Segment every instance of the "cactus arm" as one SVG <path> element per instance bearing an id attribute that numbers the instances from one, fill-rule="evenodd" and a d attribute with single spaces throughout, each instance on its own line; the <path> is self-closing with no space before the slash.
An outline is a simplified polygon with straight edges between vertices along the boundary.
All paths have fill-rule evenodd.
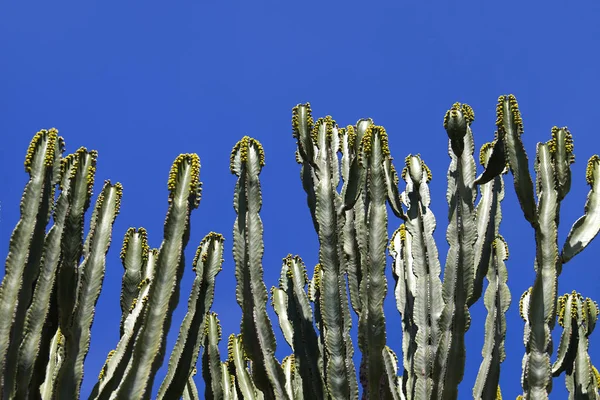
<path id="1" fill-rule="evenodd" d="M 412 240 L 406 229 L 405 225 L 401 224 L 398 229 L 394 232 L 390 241 L 389 252 L 394 261 L 392 268 L 394 278 L 396 282 L 395 293 L 397 308 L 402 317 L 402 347 L 404 371 L 402 381 L 402 395 L 406 398 L 411 399 L 415 399 L 415 381 L 416 377 L 414 367 L 414 358 L 416 347 L 416 341 L 417 328 L 415 324 L 413 315 L 416 289 L 416 277 L 413 270 L 413 259 L 411 254 L 412 244 Z"/>
<path id="2" fill-rule="evenodd" d="M 164 356 L 164 348 L 166 344 L 166 333 L 170 326 L 172 313 L 177 304 L 180 280 L 184 263 L 183 253 L 189 237 L 189 222 L 191 211 L 199 206 L 201 186 L 199 179 L 200 169 L 200 160 L 196 154 L 183 154 L 177 157 L 171 169 L 168 184 L 169 192 L 169 207 L 165 223 L 164 238 L 160 248 L 153 280 L 148 297 L 148 302 L 142 328 L 135 341 L 131 364 L 114 396 L 131 399 L 148 398 L 156 372 L 162 363 Z"/>
<path id="3" fill-rule="evenodd" d="M 323 272 L 320 264 L 319 263 L 315 265 L 312 279 L 309 281 L 308 294 L 309 300 L 314 304 L 314 315 L 315 323 L 320 333 L 318 343 L 318 348 L 320 356 L 318 360 L 318 366 L 320 374 L 325 382 L 327 381 L 327 353 L 325 350 L 325 333 L 326 329 L 323 320 L 321 310 L 321 283 L 323 276 Z M 326 387 L 324 392 L 326 393 Z"/>
<path id="4" fill-rule="evenodd" d="M 356 234 L 356 224 L 364 225 L 361 220 L 356 220 L 356 214 L 353 208 L 358 200 L 361 193 L 363 174 L 364 169 L 359 164 L 356 148 L 357 147 L 356 140 L 358 130 L 362 138 L 365 128 L 369 122 L 361 122 L 362 120 L 357 124 L 357 128 L 349 126 L 345 129 L 340 131 L 341 164 L 343 184 L 341 194 L 344 199 L 345 220 L 342 237 L 345 260 L 344 267 L 344 271 L 347 278 L 351 305 L 356 314 L 360 314 L 361 306 L 359 291 L 359 287 L 361 279 L 360 260 L 360 250 L 358 246 Z"/>
<path id="5" fill-rule="evenodd" d="M 53 396 L 55 385 L 55 378 L 57 374 L 64 357 L 64 337 L 59 329 L 57 329 L 51 341 L 50 346 L 49 359 L 46 368 L 45 380 L 39 389 L 41 398 L 43 400 L 50 400 L 56 398 Z"/>
<path id="6" fill-rule="evenodd" d="M 415 398 L 430 399 L 434 388 L 433 371 L 436 350 L 439 339 L 439 319 L 444 306 L 442 295 L 442 285 L 439 276 L 441 272 L 437 249 L 433 237 L 436 223 L 435 218 L 429 208 L 430 196 L 427 183 L 431 178 L 429 170 L 419 156 L 409 155 L 406 159 L 406 165 L 402 175 L 407 184 L 403 202 L 408 206 L 406 228 L 412 239 L 411 253 L 413 258 L 413 270 L 416 277 L 416 287 L 413 317 L 417 330 L 416 340 L 417 346 L 414 357 L 415 385 Z"/>
<path id="7" fill-rule="evenodd" d="M 537 149 L 536 165 L 539 200 L 536 220 L 539 224 L 539 229 L 536 229 L 536 277 L 532 290 L 528 308 L 530 329 L 526 339 L 526 353 L 523 360 L 523 375 L 522 384 L 527 398 L 535 398 L 547 396 L 551 390 L 551 373 L 550 356 L 552 349 L 551 334 L 556 313 L 556 307 L 557 273 L 559 260 L 558 255 L 557 232 L 558 194 L 555 188 L 555 173 L 550 151 L 547 144 L 539 143 Z"/>
<path id="8" fill-rule="evenodd" d="M 451 162 L 447 175 L 448 183 L 447 198 L 449 206 L 449 223 L 446 234 L 449 246 L 444 273 L 442 296 L 445 304 L 440 319 L 440 335 L 434 371 L 434 381 L 436 386 L 434 396 L 440 399 L 455 399 L 458 395 L 458 386 L 463 377 L 466 354 L 464 336 L 470 325 L 470 316 L 467 303 L 473 292 L 474 266 L 474 247 L 477 237 L 474 206 L 475 190 L 474 183 L 476 170 L 473 157 L 474 145 L 470 125 L 474 117 L 471 107 L 465 104 L 455 103 L 444 118 L 444 126 L 449 137 L 449 153 Z"/>
<path id="9" fill-rule="evenodd" d="M 570 394 L 569 398 L 578 399 L 596 399 L 600 398 L 597 376 L 597 372 L 592 365 L 588 352 L 589 336 L 592 332 L 598 317 L 598 305 L 589 298 L 585 299 L 579 294 L 574 291 L 559 297 L 558 302 L 558 322 L 563 328 L 563 335 L 561 335 L 561 347 L 564 351 L 559 351 L 559 356 L 553 365 L 553 375 L 558 376 L 562 371 L 566 372 L 565 380 L 567 388 Z"/>
<path id="10" fill-rule="evenodd" d="M 304 399 L 302 379 L 296 367 L 294 354 L 290 355 L 285 357 L 282 362 L 282 368 L 284 372 L 285 378 L 285 387 L 289 398 L 296 400 Z"/>
<path id="11" fill-rule="evenodd" d="M 268 296 L 263 280 L 262 256 L 264 251 L 262 222 L 259 215 L 262 203 L 259 175 L 264 164 L 264 154 L 261 144 L 254 139 L 245 136 L 234 147 L 231 156 L 231 172 L 238 177 L 235 190 L 234 207 L 237 215 L 234 227 L 234 247 L 233 254 L 236 267 L 236 276 L 237 280 L 236 295 L 238 303 L 242 309 L 242 318 L 241 331 L 244 347 L 253 366 L 252 372 L 254 381 L 258 389 L 268 398 L 286 398 L 283 371 L 274 356 L 276 345 L 274 333 L 266 311 Z"/>
<path id="12" fill-rule="evenodd" d="M 200 397 L 195 383 L 193 377 L 193 375 L 190 375 L 185 385 L 182 397 L 183 397 L 183 400 L 200 400 Z"/>
<path id="13" fill-rule="evenodd" d="M 399 379 L 397 375 L 398 366 L 398 361 L 397 357 L 393 351 L 387 346 L 385 346 L 382 352 L 385 370 L 386 379 L 384 385 L 388 386 L 387 387 L 387 392 L 389 392 L 392 400 L 400 400 L 402 399 L 400 390 Z"/>
<path id="14" fill-rule="evenodd" d="M 340 232 L 343 228 L 343 216 L 337 214 L 341 201 L 336 191 L 338 182 L 332 179 L 333 170 L 338 168 L 337 163 L 337 156 L 333 159 L 332 152 L 327 149 L 334 146 L 328 141 L 335 136 L 333 131 L 334 121 L 328 117 L 317 122 L 314 131 L 314 141 L 319 143 L 319 150 L 315 155 L 315 161 L 320 171 L 315 188 L 317 201 L 316 206 L 316 216 L 319 223 L 319 229 L 318 233 L 320 245 L 319 260 L 323 270 L 323 276 L 321 282 L 321 308 L 324 331 L 327 356 L 327 387 L 329 395 L 334 398 L 344 399 L 358 397 L 358 387 L 354 387 L 355 377 L 351 346 L 348 346 L 349 333 L 351 322 L 347 303 L 346 286 L 342 273 L 340 245 Z"/>
<path id="15" fill-rule="evenodd" d="M 68 398 L 79 391 L 83 377 L 83 368 L 85 358 L 89 349 L 91 326 L 94 318 L 95 308 L 103 284 L 106 262 L 106 254 L 110 245 L 113 224 L 119 211 L 122 194 L 122 187 L 120 183 L 112 184 L 107 180 L 102 190 L 98 197 L 91 221 L 90 231 L 88 235 L 88 251 L 79 269 L 81 276 L 77 290 L 78 296 L 72 316 L 73 325 L 63 332 L 65 339 L 65 358 L 58 373 L 56 387 L 58 398 Z"/>
<path id="16" fill-rule="evenodd" d="M 385 182 L 387 190 L 387 197 L 388 203 L 393 212 L 395 216 L 402 219 L 407 219 L 402 208 L 402 203 L 398 187 L 399 178 L 398 177 L 397 172 L 393 166 L 391 157 L 384 159 L 383 167 L 385 175 Z"/>
<path id="17" fill-rule="evenodd" d="M 147 241 L 147 232 L 143 227 L 138 230 L 134 228 L 130 228 L 126 231 L 121 252 L 121 259 L 124 270 L 122 281 L 122 285 L 120 303 L 122 314 L 120 326 L 120 336 L 122 336 L 124 331 L 124 323 L 130 312 L 130 308 L 133 301 L 139 294 L 139 284 L 142 279 L 143 268 L 147 261 L 148 253 L 149 249 Z"/>
<path id="18" fill-rule="evenodd" d="M 571 229 L 564 245 L 561 258 L 563 263 L 567 262 L 586 247 L 596 236 L 600 230 L 600 159 L 596 154 L 589 159 L 586 174 L 586 179 L 591 188 L 588 194 L 584 209 L 584 215 L 577 220 Z"/>
<path id="19" fill-rule="evenodd" d="M 343 229 L 343 246 L 345 257 L 345 272 L 347 279 L 351 306 L 356 314 L 360 315 L 362 307 L 359 292 L 360 283 L 362 279 L 362 275 L 360 267 L 360 254 L 361 250 L 358 244 L 357 237 L 357 231 L 364 230 L 364 219 L 356 218 L 358 213 L 353 210 L 350 210 L 345 213 L 346 217 Z M 358 200 L 357 204 L 362 204 L 362 200 Z"/>
<path id="20" fill-rule="evenodd" d="M 226 400 L 233 399 L 238 400 L 238 394 L 236 389 L 235 376 L 230 374 L 228 364 L 227 362 L 221 362 L 221 385 L 223 389 L 223 399 Z"/>
<path id="21" fill-rule="evenodd" d="M 169 359 L 169 368 L 158 392 L 158 399 L 169 399 L 179 397 L 184 389 L 188 379 L 195 367 L 201 345 L 204 340 L 206 317 L 213 303 L 216 275 L 221 271 L 224 237 L 217 233 L 211 232 L 200 242 L 193 264 L 196 275 L 188 302 L 188 310 L 181 325 L 180 332 Z"/>
<path id="22" fill-rule="evenodd" d="M 468 302 L 469 307 L 476 303 L 481 296 L 483 289 L 483 280 L 486 275 L 491 257 L 493 252 L 491 244 L 498 233 L 499 225 L 502 219 L 501 202 L 504 197 L 504 184 L 502 176 L 498 174 L 487 182 L 480 185 L 481 196 L 476 208 L 476 219 L 477 239 L 475 243 L 474 266 L 475 267 L 474 274 L 473 293 Z M 483 144 L 480 153 L 480 161 L 488 170 L 493 160 L 495 148 L 494 143 Z"/>
<path id="23" fill-rule="evenodd" d="M 362 139 L 359 152 L 359 158 L 365 171 L 367 185 L 364 191 L 365 198 L 364 202 L 368 205 L 365 215 L 365 223 L 368 229 L 364 240 L 367 246 L 368 256 L 361 259 L 362 279 L 360 283 L 360 293 L 362 308 L 359 316 L 358 341 L 362 353 L 361 370 L 361 381 L 363 385 L 363 393 L 369 398 L 391 398 L 387 385 L 381 386 L 381 382 L 385 379 L 385 367 L 383 359 L 383 351 L 386 343 L 385 320 L 383 309 L 383 303 L 387 290 L 387 284 L 385 276 L 386 258 L 386 248 L 388 240 L 387 225 L 388 220 L 386 207 L 387 193 L 387 186 L 385 180 L 384 161 L 390 157 L 387 142 L 387 134 L 382 127 L 371 125 L 365 133 Z"/>
<path id="24" fill-rule="evenodd" d="M 302 385 L 302 393 L 309 398 L 324 398 L 324 382 L 318 364 L 323 355 L 319 352 L 318 339 L 313 324 L 312 311 L 305 288 L 308 281 L 305 265 L 300 257 L 288 255 L 283 261 L 282 274 L 281 273 L 279 292 L 283 292 L 286 296 L 287 300 L 285 312 L 291 322 L 290 345 L 294 352 L 294 367 L 296 372 L 293 381 Z"/>
<path id="25" fill-rule="evenodd" d="M 221 339 L 221 327 L 216 313 L 213 312 L 206 315 L 206 319 L 202 359 L 202 373 L 205 384 L 205 398 L 209 400 L 228 398 L 230 394 L 226 396 L 225 392 L 229 392 L 230 386 L 229 374 L 225 367 L 225 378 L 224 374 L 218 345 Z"/>
<path id="26" fill-rule="evenodd" d="M 311 138 L 311 132 L 313 128 L 314 121 L 311 114 L 310 103 L 298 104 L 292 111 L 292 121 L 293 135 L 297 140 L 298 149 L 296 151 L 296 161 L 302 165 L 300 174 L 303 188 L 307 195 L 307 201 L 315 230 L 318 231 L 318 222 L 315 215 L 316 197 L 314 186 L 314 182 L 313 171 L 317 168 L 314 162 L 314 150 Z"/>
<path id="27" fill-rule="evenodd" d="M 504 141 L 498 136 L 498 132 L 496 130 L 495 137 L 496 137 L 494 141 L 486 145 L 485 158 L 484 172 L 478 177 L 476 179 L 474 183 L 477 185 L 484 185 L 500 175 L 506 171 L 507 165 Z M 483 156 L 483 146 L 480 155 Z M 483 165 L 483 160 L 480 160 Z"/>
<path id="28" fill-rule="evenodd" d="M 294 351 L 293 340 L 293 327 L 288 317 L 288 305 L 289 301 L 287 292 L 281 288 L 271 287 L 271 293 L 272 305 L 278 317 L 280 327 L 286 341 Z"/>
<path id="29" fill-rule="evenodd" d="M 148 257 L 145 263 L 143 273 L 143 278 L 139 284 L 139 292 L 138 297 L 133 300 L 127 317 L 123 326 L 123 332 L 116 348 L 110 352 L 104 365 L 99 375 L 99 379 L 92 391 L 89 399 L 108 399 L 110 395 L 118 386 L 127 368 L 132 362 L 131 358 L 136 337 L 142 325 L 147 304 L 147 300 L 155 271 L 156 263 L 158 256 L 158 249 L 153 249 L 148 252 Z"/>
<path id="30" fill-rule="evenodd" d="M 554 159 L 555 172 L 556 176 L 556 183 L 559 201 L 563 200 L 570 190 L 571 184 L 571 171 L 570 166 L 575 160 L 573 152 L 573 140 L 570 132 L 567 127 L 559 128 L 555 125 L 551 131 L 552 138 L 548 143 L 549 147 Z"/>
<path id="31" fill-rule="evenodd" d="M 337 153 L 339 146 L 339 131 L 332 118 L 328 116 L 317 121 L 314 125 L 310 137 L 313 146 L 313 162 L 315 166 L 312 177 L 314 185 L 316 226 L 320 244 L 319 259 L 323 273 L 320 288 L 320 307 L 324 328 L 321 333 L 324 338 L 326 356 L 325 367 L 326 384 L 330 396 L 342 399 L 358 397 L 358 387 L 356 382 L 354 366 L 352 359 L 353 349 L 349 334 L 351 326 L 350 312 L 347 303 L 347 291 L 343 271 L 344 265 L 343 238 L 344 213 L 339 211 L 344 209 L 342 196 L 336 192 L 340 177 Z M 299 112 L 295 107 L 294 116 Z M 305 105 L 298 107 L 304 109 Z"/>
<path id="32" fill-rule="evenodd" d="M 537 225 L 535 204 L 533 188 L 533 184 L 529 170 L 528 159 L 521 137 L 523 130 L 523 123 L 515 96 L 511 94 L 507 96 L 500 96 L 498 102 L 496 110 L 497 116 L 498 139 L 504 143 L 507 162 L 514 179 L 514 185 L 517 196 L 526 220 L 534 227 Z"/>
<path id="33" fill-rule="evenodd" d="M 92 151 L 84 158 L 80 155 L 77 174 L 87 175 L 88 179 L 77 179 L 73 185 L 69 212 L 63 233 L 61 261 L 58 268 L 56 281 L 57 289 L 58 322 L 65 332 L 72 323 L 73 312 L 77 296 L 78 280 L 79 273 L 78 268 L 84 248 L 84 217 L 90 205 L 95 174 L 97 155 L 96 151 Z M 86 148 L 80 148 L 77 152 L 86 153 Z"/>
<path id="34" fill-rule="evenodd" d="M 27 307 L 31 299 L 31 289 L 39 271 L 34 264 L 33 259 L 29 262 L 30 254 L 34 258 L 43 245 L 45 229 L 54 196 L 54 185 L 57 178 L 54 173 L 57 168 L 56 164 L 60 165 L 60 159 L 63 149 L 63 143 L 56 129 L 39 131 L 34 137 L 28 149 L 25 161 L 25 168 L 29 176 L 29 180 L 25 187 L 20 206 L 20 218 L 11 236 L 5 267 L 5 275 L 0 286 L 0 386 L 6 387 L 3 383 L 9 348 L 19 347 L 21 338 L 19 331 L 16 343 L 10 343 L 17 320 L 21 320 L 26 308 L 19 315 L 17 308 Z M 9 382 L 11 391 L 14 382 Z M 14 371 L 8 371 L 9 375 L 13 375 Z"/>
<path id="35" fill-rule="evenodd" d="M 244 350 L 242 336 L 231 334 L 228 341 L 228 363 L 234 369 L 236 386 L 244 400 L 262 399 L 264 397 L 262 392 L 256 387 L 249 373 L 247 364 L 248 362 L 248 358 Z"/>
<path id="36" fill-rule="evenodd" d="M 46 237 L 43 253 L 43 261 L 37 284 L 35 288 L 32 303 L 28 309 L 25 317 L 24 336 L 19 349 L 17 368 L 12 369 L 17 375 L 16 382 L 17 397 L 25 399 L 28 395 L 31 381 L 35 372 L 35 365 L 40 355 L 43 331 L 49 317 L 52 297 L 56 295 L 55 288 L 56 269 L 59 263 L 62 236 L 65 222 L 69 209 L 69 196 L 73 179 L 86 179 L 86 175 L 76 174 L 79 154 L 75 153 L 62 159 L 62 174 L 61 191 L 54 210 L 54 224 Z M 34 381 L 40 380 L 38 376 Z"/>
<path id="37" fill-rule="evenodd" d="M 493 251 L 487 275 L 489 283 L 484 296 L 484 303 L 488 312 L 485 325 L 485 338 L 482 353 L 483 358 L 473 390 L 474 399 L 494 399 L 499 391 L 500 364 L 505 360 L 506 314 L 511 301 L 511 297 L 507 282 L 508 275 L 505 261 L 508 257 L 507 245 L 502 237 L 498 236 L 494 241 L 492 247 Z"/>

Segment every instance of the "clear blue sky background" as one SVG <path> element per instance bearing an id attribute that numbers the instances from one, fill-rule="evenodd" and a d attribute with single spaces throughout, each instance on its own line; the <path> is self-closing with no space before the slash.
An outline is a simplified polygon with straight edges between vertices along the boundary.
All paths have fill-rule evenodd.
<path id="1" fill-rule="evenodd" d="M 443 113 L 456 101 L 469 103 L 477 114 L 473 127 L 477 148 L 493 138 L 496 97 L 513 92 L 519 101 L 525 124 L 524 142 L 532 160 L 536 142 L 548 140 L 552 125 L 568 126 L 574 134 L 577 161 L 573 166 L 573 184 L 562 210 L 559 237 L 562 244 L 572 223 L 581 215 L 588 188 L 585 182 L 586 160 L 600 149 L 598 136 L 600 11 L 598 2 L 473 2 L 375 2 L 188 2 L 4 2 L 0 8 L 0 256 L 5 258 L 10 235 L 18 219 L 19 202 L 26 179 L 22 164 L 29 141 L 38 129 L 56 127 L 65 138 L 68 153 L 82 146 L 99 151 L 95 193 L 105 179 L 122 182 L 125 189 L 120 214 L 115 224 L 105 280 L 93 327 L 91 349 L 86 361 L 83 395 L 88 396 L 107 354 L 118 342 L 121 239 L 129 226 L 148 228 L 152 247 L 160 246 L 167 203 L 167 177 L 172 162 L 179 153 L 198 152 L 202 162 L 203 201 L 194 215 L 180 302 L 168 340 L 170 352 L 185 311 L 192 279 L 191 262 L 196 246 L 208 231 L 222 232 L 227 238 L 223 271 L 218 275 L 214 310 L 219 313 L 224 335 L 239 331 L 240 312 L 234 296 L 234 266 L 231 252 L 234 215 L 232 200 L 235 179 L 228 170 L 231 147 L 245 134 L 263 142 L 267 163 L 262 173 L 265 244 L 264 268 L 267 288 L 277 283 L 282 258 L 289 253 L 301 255 L 311 271 L 318 258 L 318 245 L 294 158 L 295 142 L 291 134 L 291 109 L 296 103 L 310 101 L 316 117 L 330 114 L 343 126 L 366 116 L 387 128 L 391 150 L 399 169 L 408 153 L 420 153 L 432 170 L 432 209 L 439 223 L 435 234 L 442 264 L 445 260 L 446 199 L 447 137 L 442 125 Z M 518 298 L 533 282 L 534 237 L 516 202 L 511 177 L 507 177 L 501 232 L 510 244 L 509 283 L 513 299 L 508 315 L 507 358 L 502 368 L 501 385 L 506 399 L 520 394 L 523 323 L 518 314 Z M 574 290 L 600 301 L 600 239 L 566 266 L 558 284 L 560 294 Z M 467 368 L 459 397 L 468 399 L 481 359 L 485 310 L 481 302 L 473 308 L 473 321 L 468 336 Z M 389 273 L 388 297 L 385 306 L 389 345 L 400 355 L 400 319 L 392 296 L 393 282 Z M 600 338 L 597 332 L 591 336 L 591 359 L 600 365 Z M 279 360 L 290 352 L 275 321 Z M 552 398 L 565 399 L 564 376 L 555 380 Z M 400 222 L 390 215 L 390 234 Z M 166 371 L 163 367 L 155 382 L 155 392 Z M 196 376 L 202 392 L 201 375 Z"/>

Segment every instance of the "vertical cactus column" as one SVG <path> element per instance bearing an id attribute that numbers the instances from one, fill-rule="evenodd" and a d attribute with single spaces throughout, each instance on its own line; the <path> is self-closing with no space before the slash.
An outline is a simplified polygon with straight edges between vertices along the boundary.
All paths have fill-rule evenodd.
<path id="1" fill-rule="evenodd" d="M 189 239 L 190 217 L 192 210 L 198 207 L 201 193 L 200 172 L 200 160 L 196 154 L 181 154 L 176 159 L 170 171 L 168 184 L 169 194 L 169 207 L 165 221 L 164 236 L 156 262 L 155 272 L 152 278 L 147 300 L 148 304 L 143 319 L 142 326 L 136 338 L 131 360 L 115 393 L 118 398 L 137 399 L 149 399 L 155 375 L 164 358 L 167 333 L 170 327 L 172 312 L 176 308 L 179 298 L 179 289 L 184 263 L 184 250 Z"/>
<path id="2" fill-rule="evenodd" d="M 386 259 L 386 247 L 388 242 L 386 201 L 395 206 L 399 216 L 403 216 L 399 196 L 397 192 L 398 179 L 389 150 L 387 133 L 383 127 L 370 125 L 362 136 L 358 154 L 358 161 L 362 169 L 362 178 L 359 183 L 362 200 L 355 205 L 355 222 L 357 229 L 356 238 L 360 253 L 360 266 L 361 276 L 359 288 L 360 307 L 358 334 L 359 347 L 362 353 L 361 372 L 364 393 L 367 398 L 392 398 L 392 391 L 396 390 L 388 385 L 387 371 L 384 362 L 384 357 L 391 349 L 386 350 L 385 318 L 383 311 L 383 302 L 388 289 L 385 275 Z M 352 184 L 352 178 L 349 177 L 348 185 Z"/>
<path id="3" fill-rule="evenodd" d="M 338 157 L 339 141 L 338 128 L 331 117 L 321 118 L 314 124 L 309 104 L 295 106 L 293 113 L 293 133 L 298 142 L 297 161 L 302 164 L 302 175 L 303 183 L 320 242 L 319 259 L 322 271 L 320 282 L 320 310 L 324 329 L 320 332 L 324 337 L 324 366 L 328 396 L 338 399 L 358 398 L 358 393 L 354 364 L 352 360 L 353 348 L 349 334 L 351 326 L 350 314 L 348 305 L 346 284 L 343 273 L 344 269 L 344 256 L 341 237 L 344 224 L 343 201 L 337 190 L 340 179 Z"/>
<path id="4" fill-rule="evenodd" d="M 472 108 L 465 104 L 455 103 L 445 116 L 444 123 L 449 139 L 449 154 L 452 160 L 447 174 L 448 180 L 447 198 L 449 207 L 449 224 L 445 235 L 449 245 L 445 268 L 442 293 L 444 305 L 439 324 L 439 339 L 434 370 L 434 398 L 443 399 L 455 399 L 458 395 L 458 384 L 462 381 L 466 356 L 464 336 L 470 325 L 470 314 L 468 308 L 468 301 L 473 294 L 474 266 L 474 247 L 477 237 L 474 203 L 476 193 L 474 184 L 476 172 L 473 156 L 474 147 L 473 136 L 470 126 L 475 117 Z"/>
<path id="5" fill-rule="evenodd" d="M 414 299 L 413 322 L 416 327 L 415 349 L 413 355 L 414 363 L 410 367 L 410 373 L 414 375 L 407 380 L 414 381 L 408 389 L 412 392 L 406 397 L 417 399 L 431 399 L 435 389 L 434 372 L 436 353 L 439 341 L 439 322 L 444 305 L 444 300 L 442 294 L 442 284 L 440 278 L 441 269 L 438 257 L 438 252 L 433 236 L 436 224 L 435 217 L 429 208 L 430 200 L 430 192 L 427 184 L 431 179 L 431 172 L 419 156 L 409 155 L 406 159 L 406 164 L 401 175 L 406 182 L 406 190 L 403 195 L 403 201 L 407 207 L 406 235 L 410 235 L 411 248 L 408 253 L 412 259 L 412 269 L 416 278 Z"/>
<path id="6" fill-rule="evenodd" d="M 276 345 L 273 329 L 267 314 L 266 307 L 268 297 L 263 278 L 262 258 L 264 250 L 263 237 L 263 226 L 259 214 L 262 203 L 259 175 L 264 164 L 264 152 L 260 143 L 254 139 L 245 136 L 234 147 L 231 154 L 230 170 L 238 177 L 235 189 L 234 206 L 237 215 L 233 230 L 234 244 L 233 254 L 236 267 L 236 276 L 237 280 L 236 295 L 238 303 L 242 309 L 241 342 L 252 364 L 252 377 L 257 389 L 263 393 L 265 399 L 287 399 L 285 388 L 283 370 L 274 356 Z"/>
<path id="7" fill-rule="evenodd" d="M 24 168 L 30 177 L 24 191 L 20 207 L 21 216 L 11 236 L 6 264 L 5 275 L 0 286 L 0 387 L 4 387 L 5 395 L 13 389 L 15 368 L 7 370 L 9 348 L 18 349 L 21 340 L 25 313 L 31 301 L 33 287 L 39 274 L 39 264 L 44 244 L 45 229 L 49 220 L 54 198 L 55 185 L 60 178 L 60 167 L 64 144 L 56 129 L 40 130 L 34 137 L 27 151 Z"/>

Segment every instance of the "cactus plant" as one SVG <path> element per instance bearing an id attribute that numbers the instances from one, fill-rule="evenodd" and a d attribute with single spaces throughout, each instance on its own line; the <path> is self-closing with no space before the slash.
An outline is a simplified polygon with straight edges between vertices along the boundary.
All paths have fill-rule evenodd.
<path id="1" fill-rule="evenodd" d="M 217 275 L 221 269 L 225 243 L 222 235 L 211 231 L 200 243 L 191 267 L 195 273 L 186 313 L 156 396 L 161 399 L 200 399 L 195 380 L 200 367 L 207 399 L 356 399 L 361 395 L 367 399 L 457 399 L 468 353 L 464 335 L 473 322 L 486 325 L 482 359 L 472 392 L 474 399 L 500 398 L 500 372 L 505 357 L 506 313 L 510 306 L 508 245 L 501 234 L 504 175 L 510 171 L 522 213 L 532 227 L 536 243 L 535 282 L 520 298 L 519 309 L 524 322 L 523 399 L 545 399 L 551 393 L 553 378 L 563 374 L 572 399 L 600 399 L 600 376 L 588 353 L 589 338 L 600 312 L 596 302 L 575 292 L 558 297 L 557 284 L 563 266 L 581 252 L 600 231 L 599 183 L 600 157 L 590 157 L 585 177 L 591 187 L 582 217 L 574 223 L 561 250 L 558 241 L 560 206 L 570 189 L 574 141 L 568 128 L 553 127 L 549 141 L 537 144 L 533 180 L 522 139 L 523 123 L 516 99 L 511 95 L 498 98 L 495 139 L 481 147 L 478 159 L 484 170 L 477 176 L 473 108 L 456 102 L 444 116 L 450 162 L 447 174 L 448 223 L 446 237 L 449 247 L 443 272 L 434 235 L 437 223 L 430 207 L 432 172 L 418 153 L 406 157 L 401 174 L 396 173 L 386 130 L 365 118 L 352 125 L 340 128 L 330 115 L 314 121 L 309 103 L 292 108 L 292 125 L 301 180 L 319 244 L 318 261 L 311 278 L 300 256 L 288 254 L 283 260 L 278 286 L 268 291 L 263 278 L 263 235 L 260 173 L 266 162 L 261 142 L 246 135 L 232 148 L 229 170 L 237 177 L 233 199 L 236 214 L 232 245 L 237 283 L 236 298 L 243 313 L 239 332 L 228 335 L 226 360 L 220 356 L 221 324 L 212 309 Z M 96 200 L 88 234 L 84 237 L 84 217 L 91 202 L 98 153 L 82 148 L 64 157 L 64 142 L 55 129 L 38 131 L 26 153 L 25 168 L 30 177 L 21 201 L 21 217 L 13 233 L 0 292 L 0 391 L 2 398 L 79 398 L 96 304 L 101 291 L 114 221 L 121 208 L 122 185 L 106 181 Z M 169 204 L 161 247 L 151 250 L 145 228 L 130 228 L 125 234 L 121 254 L 124 269 L 121 288 L 119 341 L 106 358 L 90 399 L 148 399 L 165 356 L 167 334 L 179 299 L 192 211 L 199 206 L 201 190 L 199 156 L 184 153 L 175 160 L 168 178 Z M 388 291 L 386 248 L 391 258 L 395 301 L 401 317 L 402 344 L 388 341 L 383 303 Z M 281 333 L 291 352 L 281 360 L 276 359 L 276 333 L 267 311 L 269 294 Z M 485 321 L 471 321 L 470 308 L 481 299 L 488 313 Z M 356 313 L 360 366 L 355 367 L 351 312 Z M 552 332 L 557 320 L 563 331 L 555 359 L 552 363 Z M 388 223 L 398 228 L 388 237 Z M 404 369 L 399 375 L 399 358 Z"/>

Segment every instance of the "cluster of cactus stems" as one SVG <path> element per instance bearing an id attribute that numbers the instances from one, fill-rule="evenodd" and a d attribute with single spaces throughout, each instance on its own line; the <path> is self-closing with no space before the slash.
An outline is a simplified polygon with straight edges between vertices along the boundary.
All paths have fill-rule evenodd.
<path id="1" fill-rule="evenodd" d="M 500 367 L 505 358 L 506 314 L 512 300 L 508 285 L 508 246 L 500 232 L 504 186 L 503 175 L 510 172 L 523 214 L 534 230 L 536 245 L 534 285 L 522 295 L 518 306 L 524 322 L 523 399 L 547 399 L 554 379 L 563 373 L 571 399 L 600 399 L 600 375 L 588 355 L 588 339 L 600 314 L 597 303 L 574 292 L 558 297 L 557 282 L 563 266 L 590 243 L 600 229 L 600 157 L 590 157 L 585 178 L 591 187 L 582 217 L 576 221 L 560 249 L 557 235 L 561 202 L 570 190 L 574 140 L 567 128 L 552 128 L 550 141 L 537 144 L 533 181 L 522 139 L 523 124 L 515 97 L 511 95 L 498 98 L 495 140 L 482 146 L 478 157 L 484 171 L 477 177 L 472 107 L 456 102 L 446 113 L 443 124 L 448 136 L 448 251 L 443 272 L 433 235 L 437 222 L 429 206 L 431 172 L 420 155 L 408 155 L 399 175 L 394 166 L 385 129 L 366 118 L 342 128 L 329 116 L 314 121 L 309 103 L 293 107 L 292 123 L 301 180 L 319 243 L 318 262 L 310 279 L 300 256 L 285 256 L 278 285 L 268 291 L 263 278 L 263 227 L 260 215 L 262 200 L 259 176 L 266 160 L 260 142 L 246 135 L 232 149 L 229 168 L 237 178 L 234 194 L 233 252 L 237 282 L 236 297 L 243 314 L 239 334 L 229 335 L 225 362 L 218 351 L 222 333 L 217 315 L 212 310 L 216 277 L 223 264 L 224 237 L 211 231 L 200 243 L 191 267 L 195 274 L 186 314 L 168 362 L 167 374 L 158 389 L 158 399 L 200 399 L 194 380 L 199 355 L 206 399 L 357 399 L 361 392 L 364 399 L 457 399 L 466 361 L 465 334 L 472 323 L 469 308 L 482 298 L 487 311 L 482 359 L 472 393 L 474 399 L 500 399 Z M 26 153 L 25 168 L 30 177 L 21 200 L 21 217 L 11 237 L 5 275 L 0 288 L 0 399 L 79 399 L 96 303 L 101 292 L 114 221 L 120 209 L 122 186 L 106 181 L 97 197 L 88 233 L 84 234 L 84 216 L 91 203 L 97 154 L 84 148 L 64 157 L 64 142 L 55 129 L 38 131 Z M 105 361 L 90 399 L 148 399 L 165 356 L 166 341 L 186 264 L 184 254 L 190 234 L 190 215 L 201 199 L 200 160 L 196 154 L 181 154 L 174 162 L 168 178 L 169 204 L 161 246 L 151 250 L 145 228 L 129 228 L 123 241 L 120 339 Z M 393 292 L 401 319 L 403 372 L 399 374 L 399 360 L 387 340 L 383 303 L 387 293 L 387 251 L 395 281 Z M 275 357 L 275 331 L 266 311 L 270 299 L 291 354 L 280 361 Z M 351 336 L 352 312 L 357 315 L 360 365 L 354 365 L 354 347 Z M 557 319 L 563 330 L 554 363 L 551 333 Z M 395 232 L 388 238 L 388 208 L 398 220 Z M 400 176 L 406 185 L 399 189 Z"/>

